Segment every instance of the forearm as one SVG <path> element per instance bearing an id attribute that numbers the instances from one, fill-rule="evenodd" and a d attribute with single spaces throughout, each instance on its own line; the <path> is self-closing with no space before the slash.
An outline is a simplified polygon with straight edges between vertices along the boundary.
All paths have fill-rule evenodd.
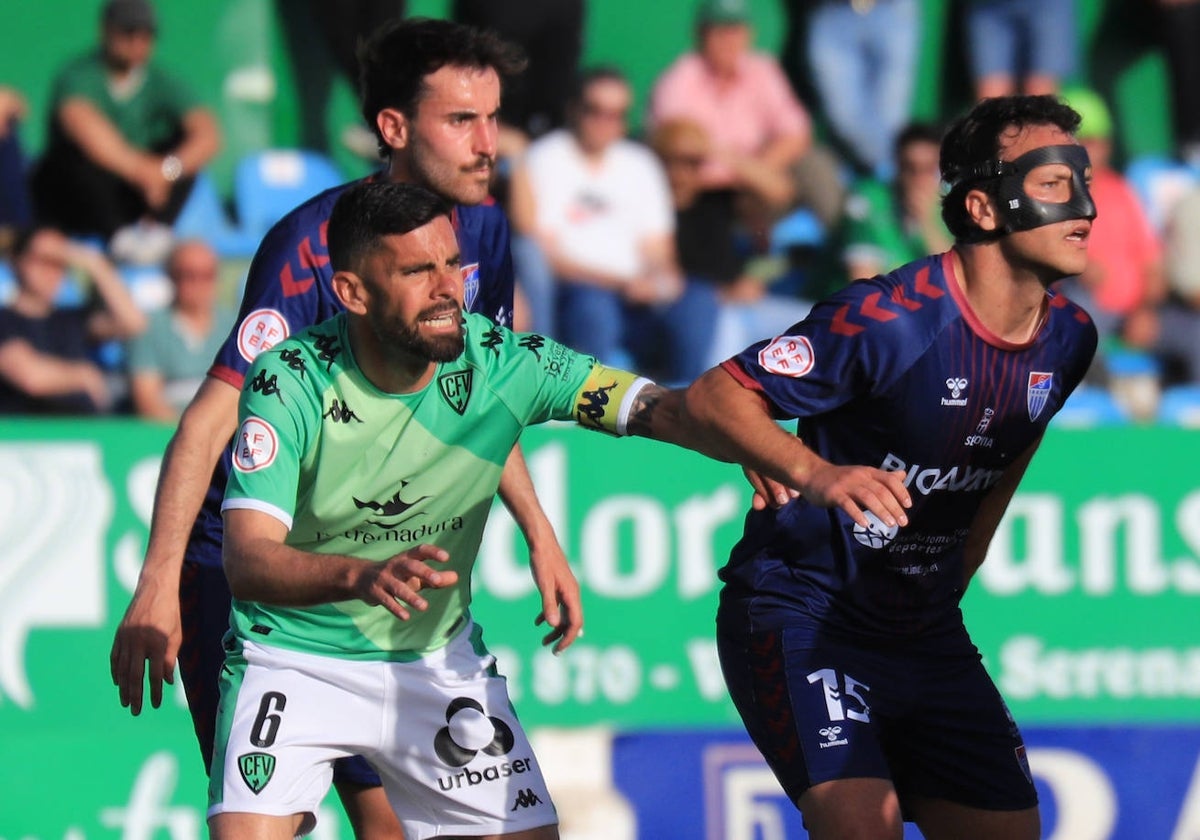
<path id="1" fill-rule="evenodd" d="M 371 565 L 371 561 L 340 555 L 317 554 L 300 550 L 268 537 L 241 536 L 236 528 L 228 528 L 224 541 L 223 562 L 231 593 L 235 598 L 279 606 L 302 607 L 358 598 L 355 585 L 364 568 Z"/>
<path id="2" fill-rule="evenodd" d="M 537 498 L 534 486 L 519 444 L 510 451 L 502 472 L 498 491 L 501 499 L 520 529 L 532 553 L 547 540 L 557 540 L 552 527 Z"/>
<path id="3" fill-rule="evenodd" d="M 93 318 L 89 326 L 95 340 L 125 340 L 146 330 L 147 320 L 145 313 L 140 309 L 115 268 L 100 252 L 87 250 L 80 260 L 80 266 L 93 283 L 104 310 Z"/>
<path id="4" fill-rule="evenodd" d="M 184 137 L 180 145 L 173 150 L 173 154 L 181 160 L 183 175 L 192 175 L 199 171 L 218 153 L 221 143 L 220 133 L 216 120 L 206 109 L 198 109 L 186 115 L 184 122 Z"/>
<path id="5" fill-rule="evenodd" d="M 102 376 L 98 368 L 88 361 L 64 359 L 41 352 L 22 340 L 10 340 L 0 350 L 0 378 L 8 381 L 16 389 L 36 398 L 60 396 L 91 390 L 96 379 Z"/>
<path id="6" fill-rule="evenodd" d="M 207 493 L 212 473 L 236 426 L 237 389 L 209 377 L 181 417 L 179 425 L 166 450 L 161 467 L 155 498 L 148 545 L 142 576 L 164 578 L 177 585 L 185 551 L 192 528 Z"/>
<path id="7" fill-rule="evenodd" d="M 719 460 L 734 462 L 774 479 L 789 487 L 802 488 L 820 460 L 799 438 L 782 428 L 771 415 L 764 399 L 758 394 L 743 387 L 723 368 L 712 368 L 684 391 L 678 423 L 686 434 L 682 444 Z"/>
<path id="8" fill-rule="evenodd" d="M 128 143 L 114 125 L 94 106 L 87 100 L 79 98 L 67 101 L 58 111 L 60 123 L 68 137 L 81 149 L 88 159 L 126 181 L 133 183 L 138 180 L 139 174 L 152 157 Z"/>

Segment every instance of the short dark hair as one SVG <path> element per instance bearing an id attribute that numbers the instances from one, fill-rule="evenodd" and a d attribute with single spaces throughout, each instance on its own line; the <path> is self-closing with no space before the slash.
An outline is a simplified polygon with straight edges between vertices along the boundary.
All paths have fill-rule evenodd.
<path id="1" fill-rule="evenodd" d="M 22 228 L 14 233 L 9 249 L 9 257 L 14 261 L 28 252 L 37 236 L 46 231 L 56 230 L 46 225 L 33 224 Z"/>
<path id="2" fill-rule="evenodd" d="M 358 47 L 360 110 L 368 125 L 378 134 L 375 117 L 385 108 L 394 108 L 413 118 L 425 90 L 425 78 L 445 66 L 492 69 L 503 79 L 515 76 L 525 69 L 527 60 L 523 50 L 492 32 L 447 20 L 417 17 L 395 20 L 381 28 Z"/>
<path id="3" fill-rule="evenodd" d="M 902 151 L 910 145 L 917 143 L 926 143 L 940 146 L 944 133 L 943 128 L 934 122 L 914 121 L 905 125 L 897 135 L 893 143 L 893 154 L 897 159 Z"/>
<path id="4" fill-rule="evenodd" d="M 974 167 L 997 159 L 1001 148 L 1001 136 L 1009 130 L 1033 126 L 1052 125 L 1073 136 L 1079 126 L 1081 116 L 1056 95 L 1019 95 L 984 99 L 951 125 L 942 142 L 940 156 L 941 178 L 951 188 L 943 198 L 942 215 L 947 227 L 958 241 L 967 241 L 977 234 L 977 229 L 967 213 L 964 201 L 966 193 L 973 188 L 980 188 L 994 195 L 996 180 L 980 180 L 967 175 Z"/>
<path id="5" fill-rule="evenodd" d="M 335 203 L 327 226 L 327 239 L 331 265 L 334 271 L 358 271 L 364 259 L 381 246 L 381 238 L 390 235 L 401 235 L 426 225 L 438 217 L 450 215 L 450 207 L 441 197 L 421 186 L 404 183 L 362 181 L 346 189 Z"/>
<path id="6" fill-rule="evenodd" d="M 626 74 L 616 65 L 604 64 L 585 68 L 574 77 L 568 100 L 569 104 L 576 106 L 580 104 L 588 89 L 598 82 L 609 81 L 618 82 L 630 88 L 630 83 Z"/>

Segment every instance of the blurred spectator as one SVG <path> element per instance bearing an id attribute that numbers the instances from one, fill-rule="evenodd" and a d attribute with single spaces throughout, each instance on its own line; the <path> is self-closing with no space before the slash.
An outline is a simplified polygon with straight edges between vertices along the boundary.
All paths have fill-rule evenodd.
<path id="1" fill-rule="evenodd" d="M 893 151 L 895 178 L 890 182 L 866 178 L 856 186 L 847 200 L 845 217 L 839 235 L 842 258 L 850 280 L 870 278 L 925 255 L 948 250 L 954 242 L 942 219 L 939 162 L 942 130 L 929 123 L 911 123 L 903 129 L 896 139 Z"/>
<path id="2" fill-rule="evenodd" d="M 1165 294 L 1161 244 L 1133 188 L 1112 165 L 1112 118 L 1106 103 L 1096 92 L 1081 86 L 1065 89 L 1062 96 L 1082 117 L 1076 136 L 1088 151 L 1092 167 L 1091 194 L 1098 210 L 1089 235 L 1087 270 L 1079 277 L 1063 284 L 1068 295 L 1092 315 L 1102 339 L 1114 336 L 1119 330 L 1121 321 L 1142 307 L 1159 305 Z"/>
<path id="3" fill-rule="evenodd" d="M 747 257 L 738 249 L 736 213 L 728 191 L 704 191 L 701 176 L 702 167 L 710 152 L 710 141 L 703 127 L 687 119 L 670 119 L 659 125 L 652 135 L 651 144 L 664 166 L 675 212 L 676 227 L 675 240 L 680 265 L 688 283 L 703 282 L 715 288 L 721 305 L 710 357 L 710 366 L 728 358 L 762 337 L 776 335 L 803 318 L 811 307 L 808 302 L 769 293 L 768 282 L 747 272 Z"/>
<path id="4" fill-rule="evenodd" d="M 198 388 L 234 321 L 233 313 L 218 306 L 219 259 L 214 250 L 202 240 L 187 240 L 176 244 L 167 260 L 166 269 L 173 291 L 171 306 L 150 313 L 147 330 L 129 342 L 127 354 L 133 412 L 144 418 L 167 422 L 175 422 Z"/>
<path id="5" fill-rule="evenodd" d="M 514 179 L 526 179 L 538 242 L 556 279 L 560 339 L 608 364 L 634 366 L 669 382 L 689 381 L 705 369 L 718 304 L 710 286 L 685 282 L 676 259 L 671 199 L 662 167 L 649 149 L 625 137 L 632 92 L 624 75 L 608 67 L 585 73 L 569 108 L 569 129 L 554 130 L 532 143 Z"/>
<path id="6" fill-rule="evenodd" d="M 763 237 L 770 221 L 797 204 L 810 207 L 828 228 L 841 215 L 843 191 L 833 154 L 814 145 L 811 121 L 774 57 L 752 50 L 753 32 L 746 0 L 702 0 L 696 14 L 696 49 L 678 58 L 653 84 L 649 116 L 652 127 L 672 118 L 689 118 L 703 126 L 712 140 L 712 152 L 702 171 L 705 189 L 734 189 L 746 200 L 739 209 L 750 225 Z"/>
<path id="7" fill-rule="evenodd" d="M 336 75 L 341 75 L 357 93 L 359 68 L 357 53 L 360 43 L 389 22 L 407 15 L 407 0 L 303 0 L 276 0 L 276 19 L 286 43 L 286 50 L 301 106 L 299 143 L 301 147 L 332 153 L 326 115 Z M 349 150 L 365 160 L 378 163 L 379 151 L 375 133 L 356 120 L 343 128 L 338 139 Z"/>
<path id="8" fill-rule="evenodd" d="M 892 154 L 895 139 L 910 117 L 916 74 L 920 25 L 918 0 L 816 0 L 787 0 L 786 6 L 790 15 L 805 15 L 807 69 L 821 109 L 838 141 L 848 150 L 858 171 L 888 180 L 894 172 Z"/>
<path id="9" fill-rule="evenodd" d="M 1194 166 L 1200 167 L 1200 48 L 1200 0 L 1156 0 L 1159 9 L 1161 38 L 1166 54 L 1176 152 L 1181 159 Z"/>
<path id="10" fill-rule="evenodd" d="M 12 249 L 17 291 L 11 303 L 0 311 L 0 414 L 89 414 L 109 410 L 113 397 L 102 369 L 90 359 L 102 342 L 128 339 L 144 330 L 147 321 L 126 289 L 116 269 L 99 251 L 73 242 L 57 230 L 45 227 L 30 229 L 17 236 Z M 69 269 L 77 271 L 93 287 L 92 305 L 85 308 L 64 308 L 55 303 Z"/>
<path id="11" fill-rule="evenodd" d="M 31 216 L 25 159 L 21 148 L 18 130 L 20 122 L 27 114 L 27 104 L 23 96 L 15 89 L 0 84 L 0 253 L 7 253 L 16 232 L 28 226 L 31 220 Z"/>
<path id="12" fill-rule="evenodd" d="M 1073 0 L 967 0 L 964 11 L 965 43 L 978 99 L 1022 93 L 1034 95 L 1056 93 L 1063 81 L 1075 74 L 1079 42 L 1079 34 Z"/>
<path id="13" fill-rule="evenodd" d="M 1122 336 L 1129 344 L 1153 352 L 1162 362 L 1165 385 L 1184 383 L 1200 383 L 1200 187 L 1195 187 L 1174 205 L 1166 228 L 1164 266 L 1168 297 L 1161 307 L 1140 309 L 1126 320 Z"/>
<path id="14" fill-rule="evenodd" d="M 46 149 L 33 178 L 34 209 L 40 221 L 75 235 L 99 236 L 109 243 L 115 258 L 139 262 L 154 262 L 162 258 L 169 243 L 169 228 L 186 200 L 195 174 L 215 156 L 221 140 L 214 115 L 198 101 L 182 82 L 151 61 L 157 30 L 156 14 L 147 0 L 109 0 L 102 8 L 99 47 L 67 63 L 53 83 Z"/>
<path id="15" fill-rule="evenodd" d="M 521 133 L 526 139 L 533 139 L 564 124 L 566 105 L 578 75 L 586 15 L 585 0 L 453 0 L 452 17 L 457 21 L 479 28 L 493 30 L 510 42 L 518 44 L 525 50 L 529 63 L 527 71 L 506 86 L 501 104 L 500 118 L 503 126 Z"/>

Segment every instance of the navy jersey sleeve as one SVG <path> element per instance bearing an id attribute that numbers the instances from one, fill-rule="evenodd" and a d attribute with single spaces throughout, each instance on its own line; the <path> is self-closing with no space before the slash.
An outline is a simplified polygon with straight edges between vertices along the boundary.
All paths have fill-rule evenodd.
<path id="1" fill-rule="evenodd" d="M 724 364 L 726 369 L 744 385 L 763 393 L 781 420 L 826 414 L 857 398 L 873 394 L 887 387 L 923 352 L 940 326 L 941 307 L 929 305 L 921 318 L 899 316 L 912 311 L 897 301 L 910 302 L 904 276 L 898 273 L 855 282 L 816 305 L 807 317 L 780 336 L 757 342 Z M 930 280 L 932 272 L 927 270 L 923 276 L 927 289 L 935 294 L 934 300 L 945 295 Z"/>
<path id="2" fill-rule="evenodd" d="M 267 233 L 252 260 L 247 278 L 237 321 L 215 358 L 209 374 L 239 388 L 251 364 L 259 353 L 306 327 L 330 317 L 341 309 L 331 288 L 332 270 L 330 266 L 326 236 L 329 215 L 337 198 L 348 185 L 343 185 L 322 193 L 290 212 Z"/>

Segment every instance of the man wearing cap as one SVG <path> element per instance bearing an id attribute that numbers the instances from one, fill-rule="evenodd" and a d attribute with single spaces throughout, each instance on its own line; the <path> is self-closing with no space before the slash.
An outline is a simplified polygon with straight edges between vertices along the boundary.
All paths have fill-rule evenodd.
<path id="1" fill-rule="evenodd" d="M 147 0 L 108 0 L 101 12 L 99 46 L 64 65 L 52 87 L 47 149 L 33 177 L 35 210 L 40 219 L 75 235 L 98 235 L 107 241 L 121 228 L 142 221 L 168 226 L 178 214 L 188 194 L 194 175 L 214 157 L 220 147 L 220 134 L 215 117 L 182 82 L 151 61 L 157 30 L 156 12 Z"/>

